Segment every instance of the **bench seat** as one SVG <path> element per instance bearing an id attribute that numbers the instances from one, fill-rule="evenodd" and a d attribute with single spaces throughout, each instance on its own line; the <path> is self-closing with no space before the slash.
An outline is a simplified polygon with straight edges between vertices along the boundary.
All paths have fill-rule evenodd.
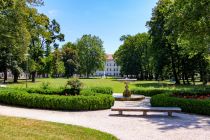
<path id="1" fill-rule="evenodd" d="M 147 112 L 168 112 L 168 116 L 172 116 L 172 113 L 175 112 L 181 112 L 181 108 L 177 107 L 113 107 L 112 106 L 111 111 L 119 111 L 119 114 L 122 115 L 123 113 L 123 111 L 138 112 L 140 111 L 144 113 L 143 114 L 145 117 L 147 114 Z"/>

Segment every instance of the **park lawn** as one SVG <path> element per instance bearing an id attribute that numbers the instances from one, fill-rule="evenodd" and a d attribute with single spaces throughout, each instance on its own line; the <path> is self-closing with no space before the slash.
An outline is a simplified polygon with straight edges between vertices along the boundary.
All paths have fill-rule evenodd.
<path id="1" fill-rule="evenodd" d="M 79 79 L 83 82 L 84 86 L 83 86 L 84 88 L 91 87 L 111 87 L 115 93 L 122 93 L 124 90 L 125 86 L 123 82 L 120 82 L 115 79 L 107 78 L 109 79 L 94 78 L 96 79 Z M 132 82 L 129 84 L 129 88 L 143 88 L 147 89 L 152 88 L 172 88 L 172 87 L 168 85 L 173 84 L 172 82 L 168 81 L 160 81 L 162 82 L 154 81 L 135 81 L 137 82 Z M 28 87 L 30 88 L 34 88 L 41 87 L 44 82 L 48 82 L 50 87 L 53 88 L 57 88 L 64 87 L 68 79 L 64 78 L 56 78 L 58 79 L 50 78 L 46 78 L 38 79 L 37 77 L 36 82 L 37 83 L 28 82 Z M 26 87 L 25 80 L 19 80 L 19 83 L 15 84 L 12 83 L 7 85 L 10 87 L 20 88 L 24 88 Z M 195 88 L 195 86 L 179 85 L 181 86 L 176 86 L 176 88 Z M 197 82 L 197 84 L 202 84 L 198 82 Z"/>
<path id="2" fill-rule="evenodd" d="M 80 79 L 83 84 L 84 84 L 83 86 L 84 88 L 91 87 L 109 87 L 113 88 L 114 92 L 123 92 L 124 88 L 124 83 L 122 82 L 120 82 L 114 79 L 102 79 L 96 78 L 98 79 Z M 39 87 L 41 87 L 43 82 L 48 82 L 50 87 L 55 88 L 57 88 L 64 87 L 68 79 L 62 78 L 52 79 L 54 78 L 50 78 L 38 79 L 37 77 L 36 82 L 37 83 L 28 82 L 28 87 L 34 88 Z M 25 88 L 26 86 L 25 81 L 23 80 L 19 80 L 19 83 L 15 84 L 12 83 L 7 85 L 10 87 Z"/>
<path id="3" fill-rule="evenodd" d="M 118 139 L 110 134 L 91 129 L 70 125 L 40 121 L 25 119 L 16 118 L 12 117 L 8 117 L 0 116 L 0 139 L 3 140 L 29 140 L 27 139 L 34 140 L 52 140 L 50 139 L 57 140 L 108 140 L 116 140 Z"/>

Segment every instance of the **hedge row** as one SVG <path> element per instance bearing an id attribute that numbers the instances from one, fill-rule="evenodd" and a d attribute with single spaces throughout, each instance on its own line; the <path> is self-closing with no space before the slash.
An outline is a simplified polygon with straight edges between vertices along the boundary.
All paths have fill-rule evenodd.
<path id="1" fill-rule="evenodd" d="M 107 95 L 99 94 L 87 96 L 66 96 L 50 95 L 30 94 L 27 92 L 23 90 L 22 91 L 18 90 L 13 90 L 9 89 L 7 90 L 1 90 L 0 93 L 0 103 L 11 105 L 24 106 L 24 107 L 33 108 L 49 109 L 62 110 L 92 110 L 107 109 L 114 105 L 114 99 L 111 95 Z"/>
<path id="2" fill-rule="evenodd" d="M 25 90 L 29 93 L 46 94 L 44 95 L 64 95 L 64 88 L 56 88 L 58 89 L 54 88 L 43 89 L 41 88 L 26 88 L 28 89 L 23 89 L 21 90 Z"/>
<path id="3" fill-rule="evenodd" d="M 210 99 L 201 100 L 197 99 L 188 99 L 175 97 L 171 96 L 174 94 L 172 93 L 165 93 L 167 94 L 162 94 L 156 95 L 151 98 L 151 105 L 155 107 L 179 107 L 181 108 L 183 112 L 193 113 L 205 115 L 210 115 Z"/>
<path id="4" fill-rule="evenodd" d="M 190 96 L 197 95 L 209 95 L 210 93 L 210 88 L 206 87 L 206 88 L 204 87 L 202 88 L 135 88 L 131 89 L 131 93 L 134 94 L 148 96 L 152 97 L 152 96 L 164 93 L 174 93 L 176 95 Z"/>
<path id="5" fill-rule="evenodd" d="M 92 88 L 88 88 L 93 92 L 96 93 L 107 94 L 112 95 L 113 93 L 113 89 L 110 87 L 90 87 Z"/>
<path id="6" fill-rule="evenodd" d="M 65 94 L 64 90 L 65 90 L 64 88 L 60 88 L 56 89 L 52 88 L 47 89 L 37 88 L 30 88 L 26 89 L 22 89 L 25 90 L 29 93 L 36 93 L 40 94 L 53 95 L 63 95 Z M 89 88 L 81 90 L 81 91 L 85 90 L 85 93 L 88 89 L 89 90 L 93 93 L 97 93 L 106 94 L 112 95 L 113 91 L 112 88 L 108 87 L 92 87 L 90 88 Z"/>
<path id="7" fill-rule="evenodd" d="M 202 89 L 187 90 L 173 92 L 173 95 L 178 96 L 203 96 L 210 95 L 210 89 L 206 88 Z"/>
<path id="8" fill-rule="evenodd" d="M 176 89 L 172 89 L 160 88 L 134 88 L 130 90 L 132 94 L 142 95 L 152 97 L 152 96 L 160 94 L 174 90 Z"/>

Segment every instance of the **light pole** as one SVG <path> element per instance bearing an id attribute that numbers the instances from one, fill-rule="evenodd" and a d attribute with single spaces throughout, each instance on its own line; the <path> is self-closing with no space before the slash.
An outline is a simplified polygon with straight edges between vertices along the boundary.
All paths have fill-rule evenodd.
<path id="1" fill-rule="evenodd" d="M 28 53 L 26 54 L 25 55 L 27 60 L 26 61 L 26 89 L 28 86 L 28 79 L 27 81 L 28 77 L 28 65 L 29 57 L 28 59 L 29 55 Z"/>

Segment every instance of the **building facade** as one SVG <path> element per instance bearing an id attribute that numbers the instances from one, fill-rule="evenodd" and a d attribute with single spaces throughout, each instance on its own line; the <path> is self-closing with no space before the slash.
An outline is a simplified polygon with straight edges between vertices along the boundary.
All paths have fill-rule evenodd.
<path id="1" fill-rule="evenodd" d="M 106 54 L 106 60 L 104 64 L 104 68 L 103 72 L 102 70 L 97 70 L 95 74 L 97 76 L 113 76 L 117 77 L 120 76 L 120 65 L 119 67 L 113 58 L 113 54 Z"/>

